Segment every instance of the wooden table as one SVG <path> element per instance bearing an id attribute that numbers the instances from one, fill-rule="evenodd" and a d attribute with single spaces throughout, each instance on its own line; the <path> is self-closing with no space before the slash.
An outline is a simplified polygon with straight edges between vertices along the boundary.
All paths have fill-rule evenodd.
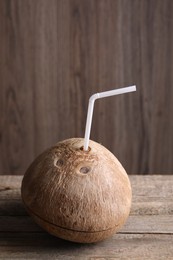
<path id="1" fill-rule="evenodd" d="M 148 176 L 130 176 L 133 192 L 133 199 L 131 213 L 126 224 L 121 231 L 105 241 L 93 244 L 80 244 L 64 241 L 48 234 L 36 225 L 26 212 L 22 204 L 20 196 L 21 176 L 0 176 L 0 259 L 61 259 L 65 260 L 72 259 L 82 260 L 129 259 L 173 259 L 173 176 L 166 176 L 154 175 Z"/>

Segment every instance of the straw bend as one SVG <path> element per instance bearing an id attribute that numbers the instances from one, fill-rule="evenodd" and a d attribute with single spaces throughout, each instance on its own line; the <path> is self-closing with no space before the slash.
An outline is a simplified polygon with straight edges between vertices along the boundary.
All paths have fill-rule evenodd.
<path id="1" fill-rule="evenodd" d="M 98 93 L 93 94 L 89 99 L 89 102 L 95 102 L 95 100 L 100 98 L 100 94 Z"/>

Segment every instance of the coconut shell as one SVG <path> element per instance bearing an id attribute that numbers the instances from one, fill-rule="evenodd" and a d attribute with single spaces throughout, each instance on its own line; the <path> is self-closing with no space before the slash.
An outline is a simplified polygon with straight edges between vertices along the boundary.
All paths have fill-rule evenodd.
<path id="1" fill-rule="evenodd" d="M 28 212 L 41 227 L 50 233 L 61 238 L 75 242 L 88 243 L 99 241 L 108 237 L 119 230 L 125 222 L 129 214 L 130 210 L 132 193 L 131 192 L 131 186 L 127 175 L 123 167 L 114 155 L 103 146 L 90 140 L 88 152 L 83 150 L 84 139 L 80 138 L 72 138 L 58 143 L 54 146 L 47 150 L 37 157 L 25 173 L 22 183 L 21 191 L 23 202 Z"/>

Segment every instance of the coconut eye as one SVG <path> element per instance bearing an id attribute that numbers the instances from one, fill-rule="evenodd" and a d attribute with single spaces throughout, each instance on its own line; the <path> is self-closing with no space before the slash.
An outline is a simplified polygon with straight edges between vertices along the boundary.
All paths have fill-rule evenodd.
<path id="1" fill-rule="evenodd" d="M 57 159 L 54 161 L 54 165 L 57 167 L 59 167 L 63 166 L 64 163 L 62 159 Z"/>
<path id="2" fill-rule="evenodd" d="M 89 171 L 90 173 L 91 168 L 88 166 L 84 166 L 86 167 L 81 167 L 80 169 L 80 173 L 87 174 Z"/>

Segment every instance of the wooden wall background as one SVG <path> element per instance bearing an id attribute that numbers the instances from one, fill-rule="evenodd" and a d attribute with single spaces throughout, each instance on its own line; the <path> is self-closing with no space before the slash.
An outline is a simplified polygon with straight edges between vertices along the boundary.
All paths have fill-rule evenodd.
<path id="1" fill-rule="evenodd" d="M 35 157 L 46 148 L 60 140 L 72 137 L 82 137 L 84 132 L 87 108 L 89 96 L 93 93 L 136 84 L 139 91 L 134 93 L 97 101 L 95 108 L 91 139 L 100 142 L 116 155 L 129 173 L 140 174 L 173 174 L 173 15 L 173 0 L 48 0 L 0 0 L 0 174 L 23 174 L 27 167 Z"/>

